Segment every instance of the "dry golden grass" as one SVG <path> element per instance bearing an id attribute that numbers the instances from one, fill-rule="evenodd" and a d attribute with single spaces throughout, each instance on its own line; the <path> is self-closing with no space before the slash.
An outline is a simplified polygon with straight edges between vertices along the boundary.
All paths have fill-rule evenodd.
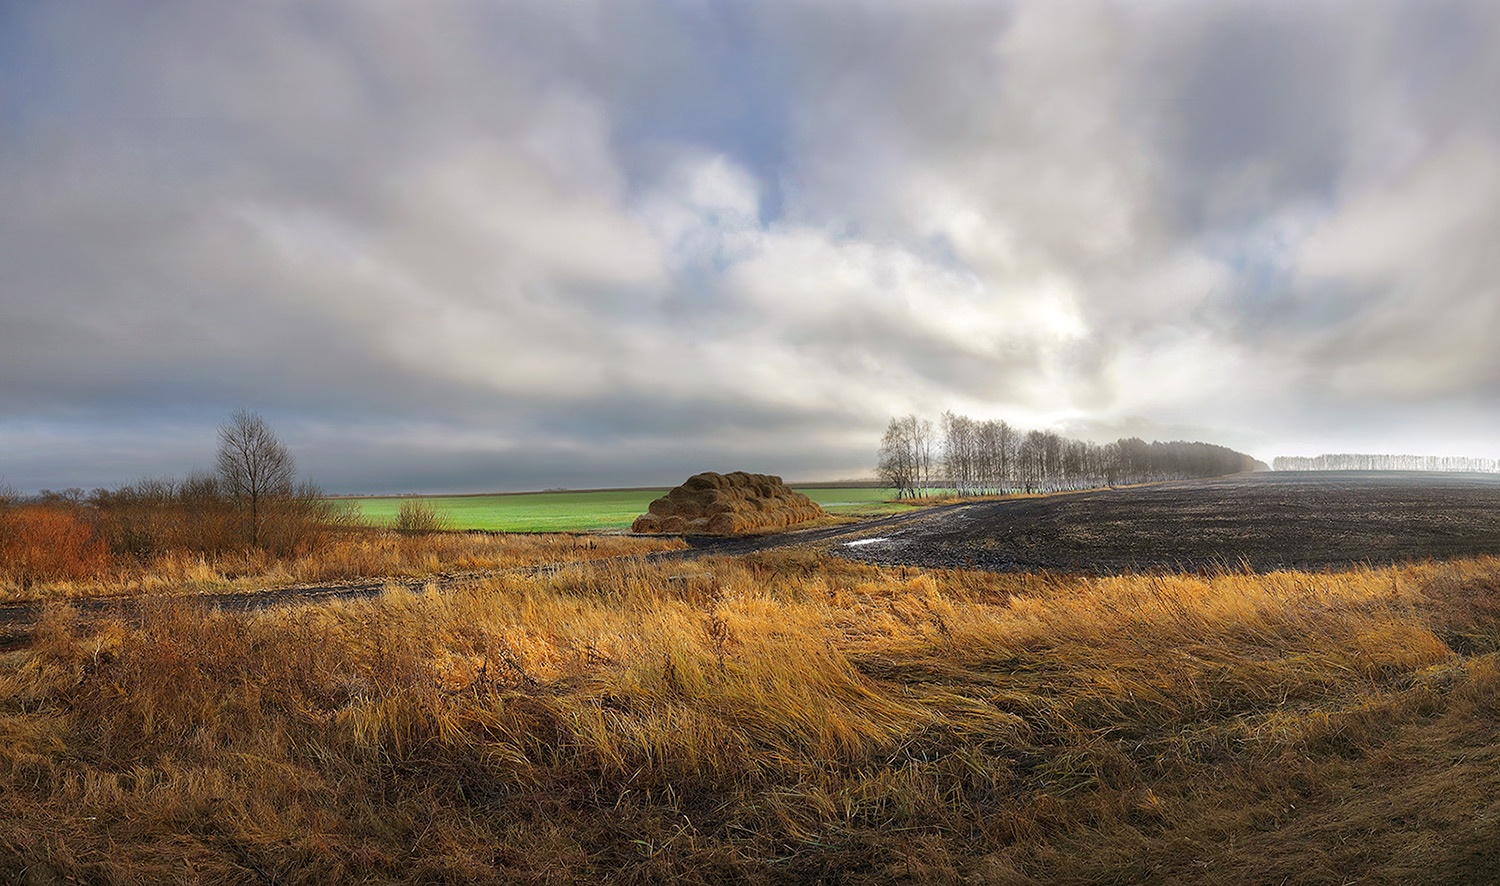
<path id="1" fill-rule="evenodd" d="M 508 568 L 634 555 L 685 548 L 679 539 L 647 539 L 616 535 L 459 533 L 455 532 L 400 533 L 381 529 L 349 529 L 326 534 L 317 545 L 283 558 L 258 550 L 231 552 L 212 557 L 177 550 L 149 557 L 143 562 L 125 560 L 89 578 L 26 582 L 0 568 L 0 601 L 61 599 L 120 594 L 241 591 L 358 579 L 423 576 L 443 572 Z"/>
<path id="2" fill-rule="evenodd" d="M 727 882 L 1485 882 L 1500 862 L 1493 826 L 1500 804 L 1500 558 L 1317 574 L 1088 578 L 881 569 L 797 553 L 691 563 L 593 562 L 534 576 L 505 575 L 448 593 L 391 591 L 378 599 L 246 616 L 204 611 L 180 600 L 148 610 L 140 625 L 83 625 L 64 605 L 50 607 L 33 648 L 0 657 L 0 879 L 18 882 Z"/>

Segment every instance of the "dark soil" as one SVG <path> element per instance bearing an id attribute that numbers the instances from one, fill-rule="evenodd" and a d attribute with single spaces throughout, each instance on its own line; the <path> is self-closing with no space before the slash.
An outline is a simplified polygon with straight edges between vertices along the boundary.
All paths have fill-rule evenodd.
<path id="1" fill-rule="evenodd" d="M 1009 571 L 1065 571 L 1103 574 L 1155 571 L 1193 571 L 1248 567 L 1259 572 L 1285 568 L 1313 569 L 1500 553 L 1500 475 L 1373 472 L 1270 472 L 1040 498 L 975 503 L 889 533 L 887 540 L 857 546 L 839 545 L 835 550 L 854 560 L 882 564 Z"/>

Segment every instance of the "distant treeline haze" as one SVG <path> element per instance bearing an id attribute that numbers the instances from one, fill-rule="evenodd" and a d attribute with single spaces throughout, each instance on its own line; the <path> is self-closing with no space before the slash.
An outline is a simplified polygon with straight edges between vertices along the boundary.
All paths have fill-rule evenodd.
<path id="1" fill-rule="evenodd" d="M 1500 459 L 1482 458 L 1374 454 L 1324 454 L 1315 457 L 1283 456 L 1274 459 L 1273 466 L 1276 471 L 1317 471 L 1340 470 L 1370 471 L 1476 472 L 1489 473 L 1500 472 Z"/>
<path id="2" fill-rule="evenodd" d="M 1172 479 L 1213 477 L 1250 470 L 1264 470 L 1267 466 L 1249 456 L 1218 445 L 1196 442 L 1147 442 L 1134 437 L 1102 445 L 1064 437 L 1052 431 L 1020 430 L 1003 421 L 980 421 L 945 411 L 938 424 L 910 415 L 891 419 L 880 445 L 877 472 L 882 482 L 897 490 L 898 497 L 914 496 L 936 489 L 950 489 L 962 495 L 1047 492 Z"/>

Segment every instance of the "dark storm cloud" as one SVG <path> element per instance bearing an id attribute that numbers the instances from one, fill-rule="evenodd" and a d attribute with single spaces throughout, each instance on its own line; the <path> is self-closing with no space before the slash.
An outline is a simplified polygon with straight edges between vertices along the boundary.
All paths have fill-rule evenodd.
<path id="1" fill-rule="evenodd" d="M 179 473 L 208 459 L 215 423 L 240 405 L 263 411 L 317 477 L 339 490 L 483 489 L 669 482 L 686 469 L 748 467 L 799 476 L 859 474 L 888 416 L 947 409 L 1097 435 L 1210 436 L 1264 456 L 1308 448 L 1478 451 L 1496 437 L 1500 370 L 1489 338 L 1500 325 L 1500 104 L 1500 11 L 1485 2 L 1260 3 L 834 2 L 349 3 L 6 4 L 0 26 L 0 479 L 26 488 L 123 482 L 144 473 Z"/>

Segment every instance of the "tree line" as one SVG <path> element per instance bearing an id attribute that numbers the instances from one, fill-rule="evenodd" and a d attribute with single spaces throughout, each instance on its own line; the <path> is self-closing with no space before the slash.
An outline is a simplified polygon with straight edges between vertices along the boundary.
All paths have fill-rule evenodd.
<path id="1" fill-rule="evenodd" d="M 1249 456 L 1215 444 L 1181 441 L 1148 443 L 1134 436 L 1103 445 L 1064 437 L 1052 431 L 1019 429 L 1004 421 L 974 419 L 946 411 L 937 424 L 913 414 L 892 418 L 880 442 L 876 473 L 882 483 L 895 490 L 898 498 L 930 494 L 935 490 L 949 490 L 960 495 L 1051 492 L 1173 479 L 1205 478 L 1252 470 L 1264 470 L 1267 466 Z"/>
<path id="2" fill-rule="evenodd" d="M 1500 460 L 1489 458 L 1371 454 L 1324 454 L 1314 457 L 1292 456 L 1277 456 L 1273 461 L 1274 471 L 1398 471 L 1500 473 Z"/>

